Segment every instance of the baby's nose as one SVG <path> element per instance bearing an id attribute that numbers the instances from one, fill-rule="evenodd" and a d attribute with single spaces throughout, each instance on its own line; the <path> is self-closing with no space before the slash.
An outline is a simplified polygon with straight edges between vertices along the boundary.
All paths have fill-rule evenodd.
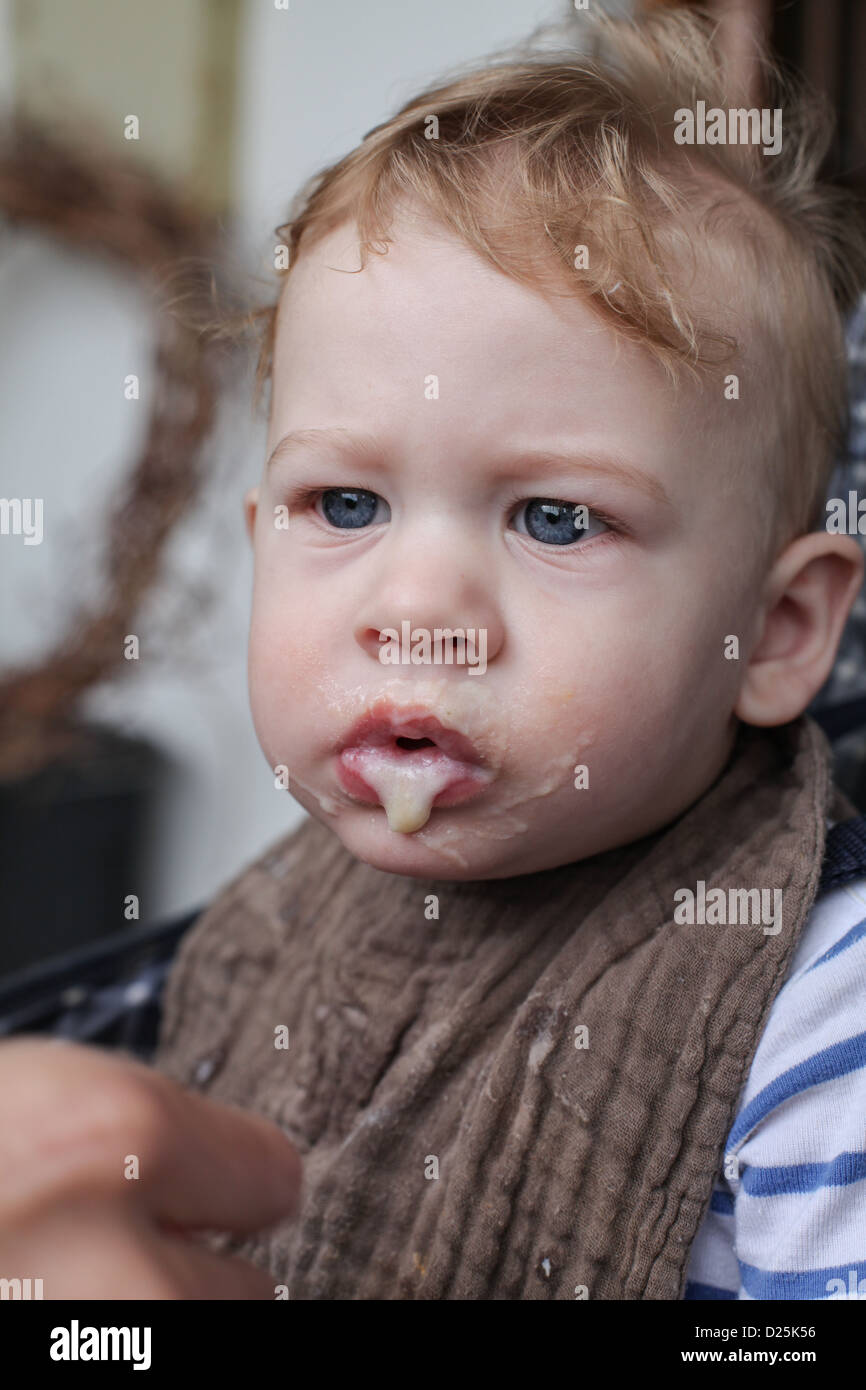
<path id="1" fill-rule="evenodd" d="M 355 615 L 355 641 L 374 661 L 385 663 L 399 661 L 403 667 L 433 663 L 447 665 L 470 664 L 481 647 L 487 661 L 492 660 L 504 641 L 500 593 L 491 559 L 470 548 L 458 553 L 453 532 L 441 538 L 447 553 L 439 546 L 416 542 L 382 549 L 379 570 L 366 576 L 370 587 L 360 596 Z"/>
<path id="2" fill-rule="evenodd" d="M 357 630 L 356 639 L 366 653 L 384 665 L 406 666 L 431 664 L 453 666 L 477 664 L 489 654 L 489 631 L 483 624 L 444 622 L 428 625 L 403 618 L 394 625 L 372 626 Z"/>

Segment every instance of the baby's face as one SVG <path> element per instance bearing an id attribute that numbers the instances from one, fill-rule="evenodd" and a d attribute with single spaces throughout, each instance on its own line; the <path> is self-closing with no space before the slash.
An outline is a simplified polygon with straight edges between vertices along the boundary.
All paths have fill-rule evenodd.
<path id="1" fill-rule="evenodd" d="M 387 257 L 372 255 L 361 273 L 353 229 L 343 226 L 302 256 L 288 279 L 278 319 L 268 453 L 271 460 L 247 509 L 256 551 L 250 650 L 250 699 L 259 740 L 272 767 L 287 767 L 290 792 L 359 858 L 400 874 L 462 879 L 500 877 L 552 867 L 629 842 L 664 825 L 697 799 L 723 767 L 733 742 L 740 663 L 725 658 L 725 636 L 751 639 L 763 574 L 750 538 L 752 498 L 730 495 L 725 447 L 737 448 L 722 388 L 686 389 L 676 401 L 661 369 L 640 347 L 618 340 L 577 298 L 548 298 L 500 274 L 463 244 L 425 223 L 398 222 Z M 442 629 L 475 630 L 475 643 L 450 642 Z"/>

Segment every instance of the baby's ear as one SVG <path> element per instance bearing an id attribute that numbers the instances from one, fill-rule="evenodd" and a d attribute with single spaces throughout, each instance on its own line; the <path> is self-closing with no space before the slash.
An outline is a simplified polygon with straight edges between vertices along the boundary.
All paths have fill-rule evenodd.
<path id="1" fill-rule="evenodd" d="M 254 487 L 245 494 L 243 506 L 246 528 L 250 541 L 252 542 L 258 502 L 258 487 Z"/>
<path id="2" fill-rule="evenodd" d="M 830 675 L 845 623 L 863 580 L 863 555 L 857 542 L 846 536 L 822 532 L 803 535 L 790 544 L 778 558 L 767 581 L 768 600 L 761 633 L 748 661 L 734 713 L 746 723 L 761 726 L 777 726 L 798 717 L 808 706 Z"/>

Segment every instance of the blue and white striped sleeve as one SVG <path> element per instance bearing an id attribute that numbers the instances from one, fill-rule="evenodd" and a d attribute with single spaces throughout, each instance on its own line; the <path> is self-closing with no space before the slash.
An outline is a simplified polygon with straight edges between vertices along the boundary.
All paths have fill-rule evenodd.
<path id="1" fill-rule="evenodd" d="M 812 910 L 785 982 L 772 1007 L 751 1067 L 725 1149 L 724 1170 L 715 1186 L 710 1207 L 691 1250 L 685 1293 L 686 1299 L 799 1300 L 866 1297 L 866 969 L 866 879 L 860 879 L 823 896 Z"/>

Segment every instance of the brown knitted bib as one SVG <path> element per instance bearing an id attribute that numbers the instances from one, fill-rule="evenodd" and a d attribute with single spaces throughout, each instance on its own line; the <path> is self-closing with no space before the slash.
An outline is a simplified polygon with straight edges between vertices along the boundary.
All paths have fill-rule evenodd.
<path id="1" fill-rule="evenodd" d="M 240 1252 L 271 1271 L 296 1299 L 677 1299 L 682 1293 L 688 1252 L 707 1207 L 734 1111 L 767 1015 L 817 891 L 831 791 L 826 741 L 815 724 L 804 718 L 777 731 L 742 728 L 731 762 L 712 788 L 671 826 L 638 842 L 579 863 L 516 878 L 458 883 L 390 875 L 355 860 L 328 828 L 310 819 L 225 889 L 184 940 L 170 979 L 156 1066 L 180 1082 L 272 1118 L 297 1146 L 305 1165 L 300 1215 L 255 1238 L 220 1238 L 214 1247 Z M 675 893 L 689 888 L 700 905 L 701 881 L 708 904 L 712 889 L 735 890 L 782 890 L 781 930 L 739 908 L 741 922 L 719 921 L 718 907 L 690 925 Z"/>

